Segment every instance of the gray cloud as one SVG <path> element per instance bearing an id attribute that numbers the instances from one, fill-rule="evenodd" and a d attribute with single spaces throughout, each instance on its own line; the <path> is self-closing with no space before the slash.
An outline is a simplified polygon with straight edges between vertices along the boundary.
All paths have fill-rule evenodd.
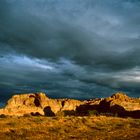
<path id="1" fill-rule="evenodd" d="M 35 85 L 40 83 L 45 86 L 41 86 L 42 90 L 48 88 L 50 94 L 56 95 L 58 93 L 65 96 L 90 97 L 96 93 L 103 95 L 108 92 L 110 93 L 118 89 L 125 89 L 129 91 L 132 89 L 139 89 L 139 84 L 140 80 L 135 77 L 139 77 L 140 52 L 139 48 L 140 42 L 140 2 L 137 0 L 133 1 L 129 0 L 120 0 L 116 1 L 108 0 L 85 0 L 72 0 L 70 1 L 64 0 L 63 3 L 59 0 L 29 0 L 31 1 L 23 0 L 1 0 L 0 5 L 0 66 L 1 64 L 0 75 L 1 80 L 0 85 L 5 86 L 15 87 L 19 90 L 19 85 L 24 85 L 34 88 L 37 87 Z M 50 85 L 48 87 L 44 85 L 46 84 Z"/>

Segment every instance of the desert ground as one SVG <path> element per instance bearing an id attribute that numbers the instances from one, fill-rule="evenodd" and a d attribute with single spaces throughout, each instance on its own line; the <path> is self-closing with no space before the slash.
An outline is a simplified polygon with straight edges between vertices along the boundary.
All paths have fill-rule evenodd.
<path id="1" fill-rule="evenodd" d="M 27 94 L 15 95 L 10 99 L 8 100 L 7 105 L 0 110 L 0 140 L 140 140 L 140 98 L 131 98 L 126 95 L 122 93 L 117 93 L 109 97 L 102 99 L 95 99 L 83 101 L 80 101 L 72 99 L 51 99 L 47 97 L 45 93 L 33 93 L 31 94 Z"/>
<path id="2" fill-rule="evenodd" d="M 123 118 L 107 116 L 85 116 L 81 117 L 75 116 L 69 116 L 65 117 L 61 116 L 57 117 L 35 116 L 24 116 L 20 117 L 16 116 L 7 116 L 1 115 L 0 120 L 0 139 L 3 140 L 74 140 L 127 140 L 139 140 L 140 138 L 140 119 L 127 118 Z"/>

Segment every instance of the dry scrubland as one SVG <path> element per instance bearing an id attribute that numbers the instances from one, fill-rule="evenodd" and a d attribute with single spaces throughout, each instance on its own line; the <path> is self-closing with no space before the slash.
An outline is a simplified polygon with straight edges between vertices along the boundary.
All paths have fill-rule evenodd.
<path id="1" fill-rule="evenodd" d="M 99 116 L 92 116 L 78 117 L 74 116 L 66 117 L 52 117 L 38 116 L 16 117 L 12 116 L 12 117 L 1 116 L 0 121 L 0 140 L 67 140 L 71 139 L 88 140 L 139 140 L 140 138 L 140 119 L 124 118 L 115 117 Z"/>
<path id="2" fill-rule="evenodd" d="M 7 104 L 4 108 L 0 109 L 0 140 L 71 140 L 75 139 L 82 140 L 140 140 L 140 98 L 131 98 L 126 95 L 122 93 L 116 93 L 109 97 L 102 99 L 96 99 L 81 101 L 76 100 L 72 99 L 51 99 L 43 93 L 33 93 L 29 94 L 14 95 L 11 99 L 8 100 Z"/>

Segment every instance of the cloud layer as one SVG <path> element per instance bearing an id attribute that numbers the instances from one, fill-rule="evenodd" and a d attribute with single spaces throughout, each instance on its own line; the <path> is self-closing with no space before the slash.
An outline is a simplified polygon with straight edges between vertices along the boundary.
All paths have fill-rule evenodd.
<path id="1" fill-rule="evenodd" d="M 117 90 L 123 90 L 128 92 L 132 96 L 138 96 L 140 80 L 140 51 L 139 47 L 140 43 L 140 2 L 137 0 L 119 0 L 115 1 L 109 0 L 70 0 L 72 1 L 64 0 L 65 1 L 57 0 L 1 0 L 0 3 L 0 75 L 1 80 L 0 83 L 1 96 L 6 96 L 4 95 L 7 91 L 14 92 L 29 92 L 35 90 L 41 90 L 45 91 L 53 97 L 74 97 L 79 98 L 102 97 L 108 95 Z"/>

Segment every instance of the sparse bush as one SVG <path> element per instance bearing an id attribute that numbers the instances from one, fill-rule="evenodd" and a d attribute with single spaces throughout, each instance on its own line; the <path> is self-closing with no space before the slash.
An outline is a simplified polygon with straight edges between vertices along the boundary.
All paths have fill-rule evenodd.
<path id="1" fill-rule="evenodd" d="M 119 116 L 118 113 L 115 113 L 114 116 L 117 117 Z"/>
<path id="2" fill-rule="evenodd" d="M 16 125 L 16 122 L 10 122 L 6 124 L 11 127 L 16 127 L 17 123 Z"/>
<path id="3" fill-rule="evenodd" d="M 62 117 L 69 116 L 76 116 L 76 111 L 72 110 L 63 110 L 65 111 L 61 111 L 57 112 L 56 116 Z"/>
<path id="4" fill-rule="evenodd" d="M 31 112 L 31 115 L 34 116 L 40 116 L 42 115 L 38 112 Z"/>
<path id="5" fill-rule="evenodd" d="M 102 116 L 110 116 L 108 117 L 113 116 L 117 117 L 118 114 L 114 114 L 109 112 L 104 112 L 103 114 L 103 112 L 99 114 Z"/>
<path id="6" fill-rule="evenodd" d="M 58 111 L 56 114 L 57 117 L 65 117 L 65 112 L 63 111 Z"/>
<path id="7" fill-rule="evenodd" d="M 72 110 L 65 110 L 63 111 L 65 115 L 66 116 L 76 116 L 76 111 Z"/>
<path id="8" fill-rule="evenodd" d="M 34 119 L 34 122 L 37 123 L 42 123 L 43 119 L 42 121 L 42 118 L 38 117 Z"/>
<path id="9" fill-rule="evenodd" d="M 3 114 L 2 115 L 1 113 L 0 118 L 6 118 L 7 116 Z"/>
<path id="10" fill-rule="evenodd" d="M 29 117 L 33 116 L 29 113 L 30 114 L 24 114 L 23 117 Z"/>
<path id="11" fill-rule="evenodd" d="M 95 116 L 99 115 L 98 111 L 96 110 L 88 110 L 89 117 L 90 116 L 94 116 L 97 115 Z"/>

